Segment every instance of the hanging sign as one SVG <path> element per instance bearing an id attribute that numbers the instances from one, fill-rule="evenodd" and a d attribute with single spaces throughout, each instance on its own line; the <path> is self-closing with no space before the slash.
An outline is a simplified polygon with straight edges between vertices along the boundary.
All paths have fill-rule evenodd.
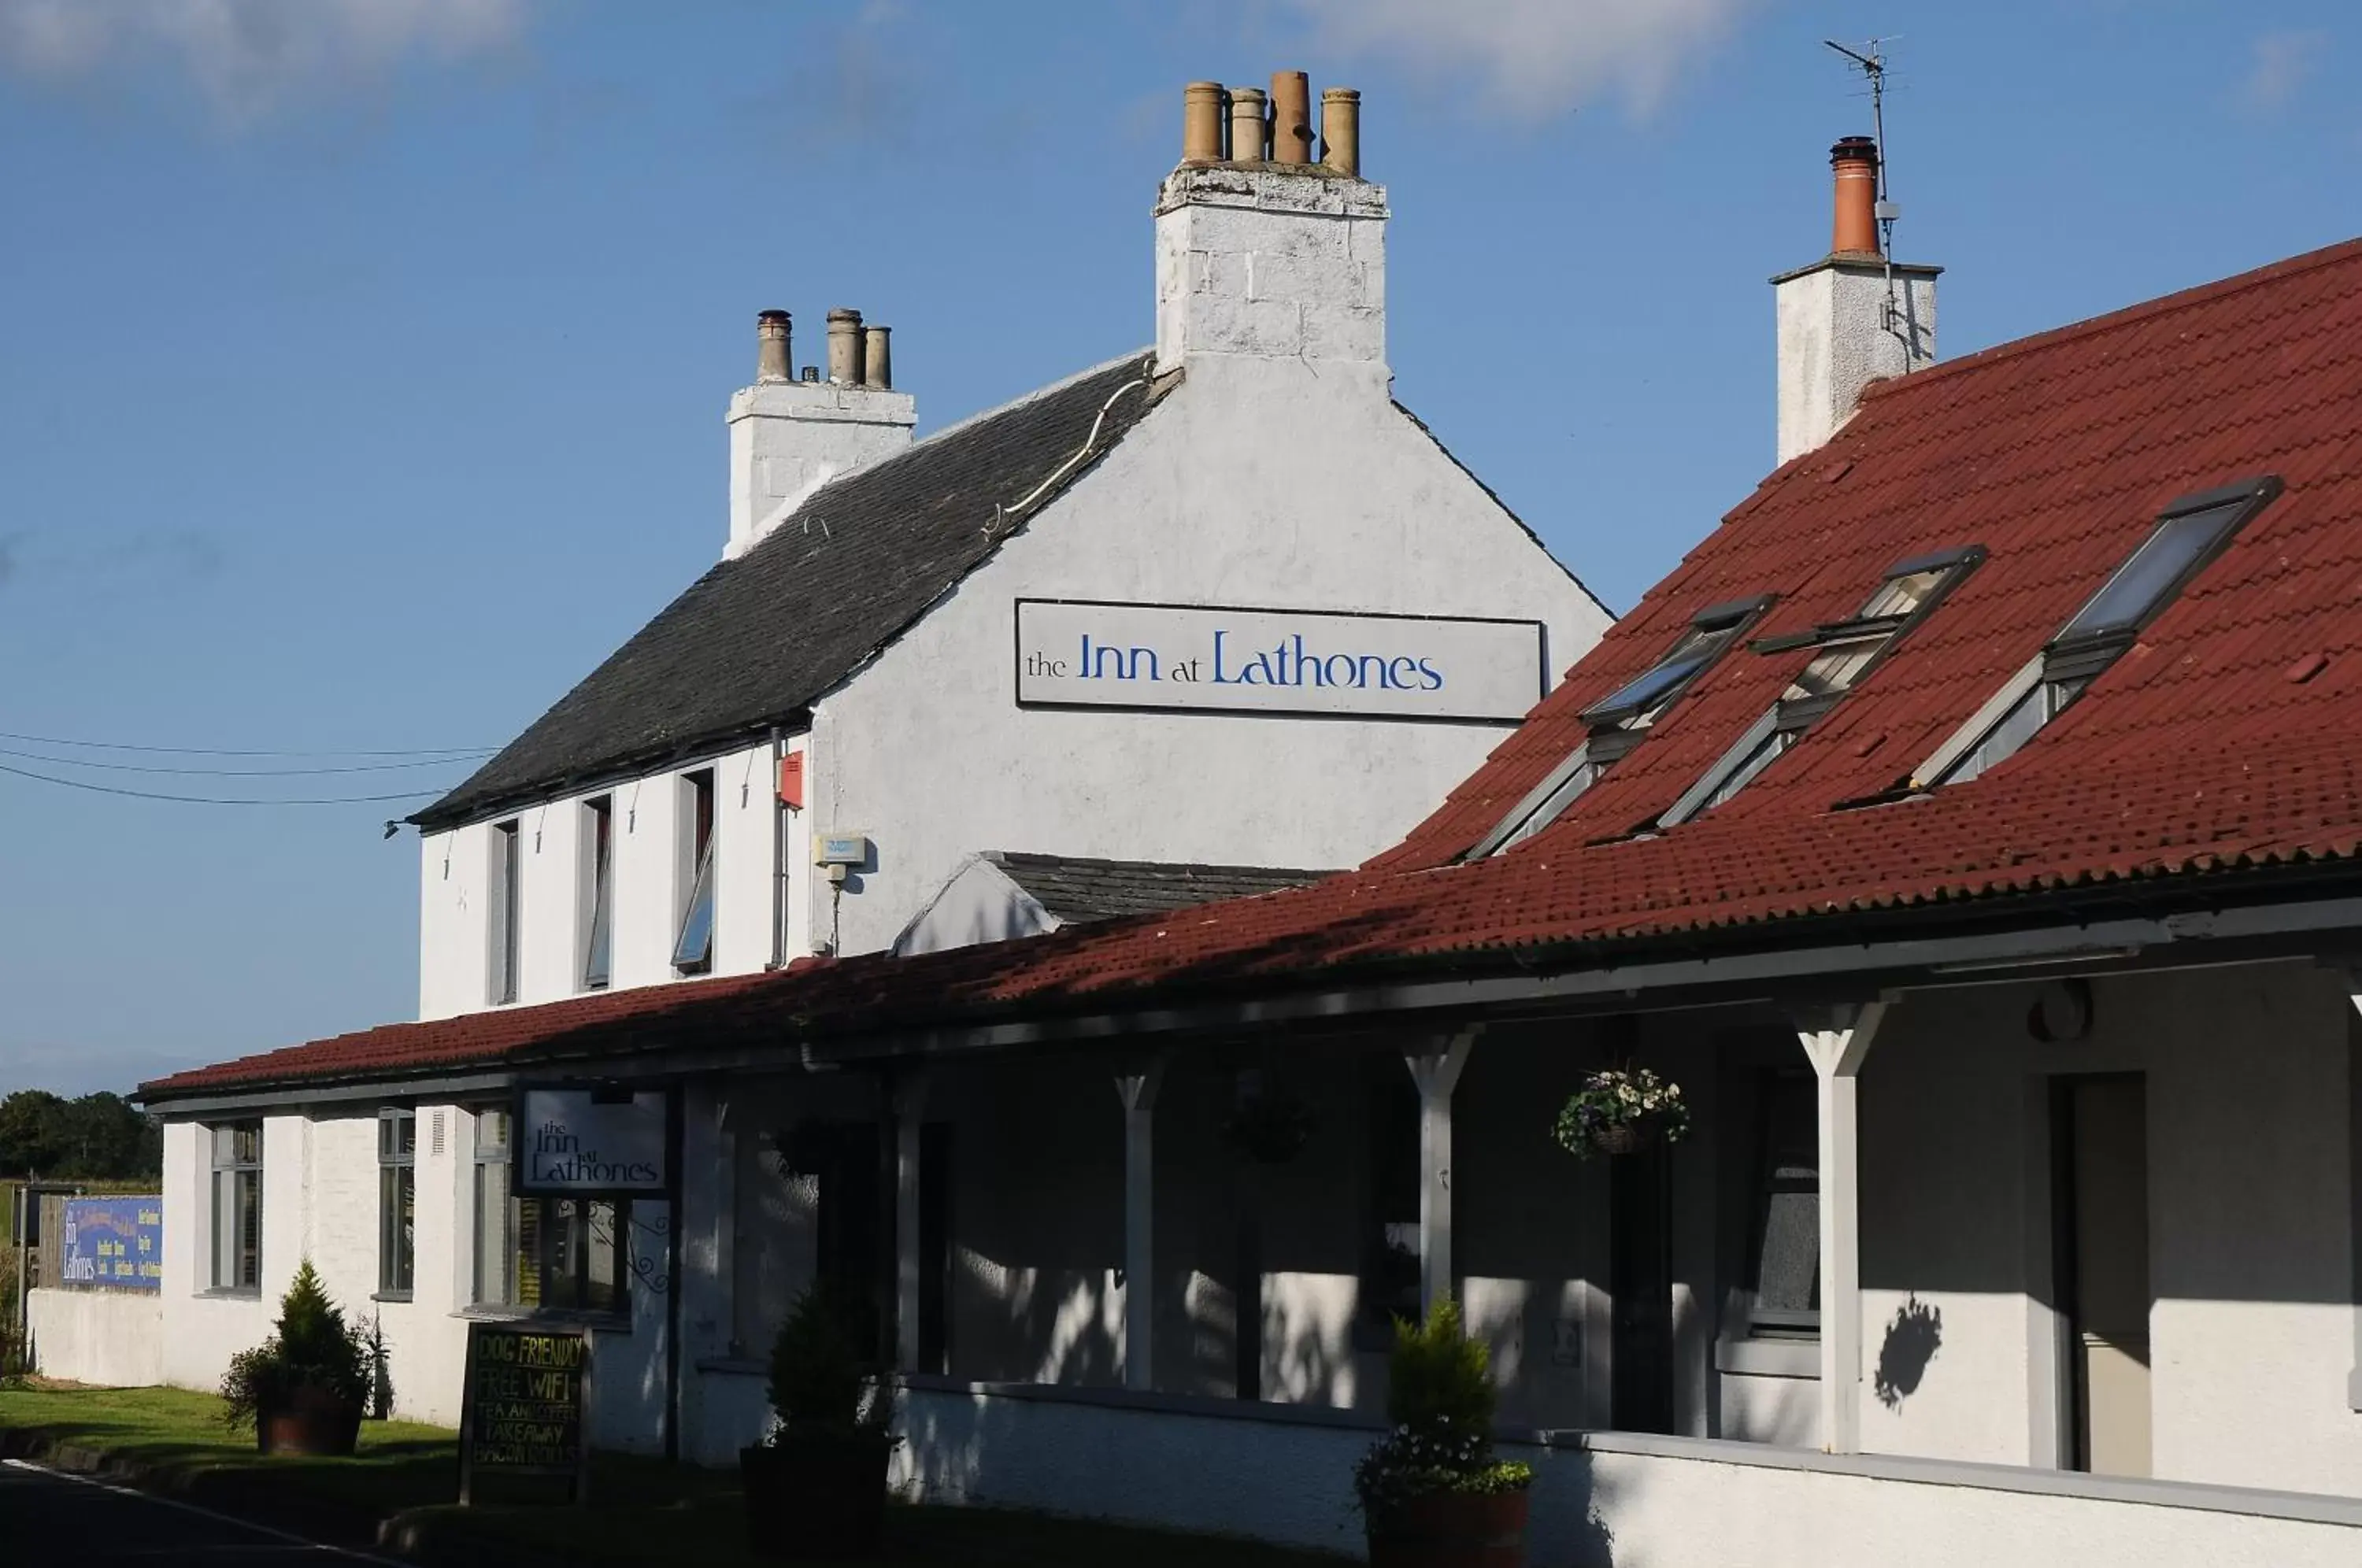
<path id="1" fill-rule="evenodd" d="M 668 1095 L 661 1089 L 634 1091 L 596 1087 L 526 1087 L 520 1090 L 513 1138 L 515 1191 L 525 1196 L 661 1196 L 668 1190 Z"/>
<path id="2" fill-rule="evenodd" d="M 1327 714 L 1387 720 L 1519 721 L 1547 690 L 1545 627 L 1536 621 L 1020 599 L 1016 603 L 1016 695 L 1020 706 L 1099 707 L 1241 713 Z"/>
<path id="3" fill-rule="evenodd" d="M 462 1398 L 459 1501 L 470 1503 L 475 1481 L 481 1473 L 572 1477 L 576 1502 L 587 1501 L 590 1450 L 587 1429 L 590 1391 L 591 1338 L 589 1331 L 476 1321 L 469 1326 Z"/>
<path id="4" fill-rule="evenodd" d="M 161 1290 L 162 1199 L 151 1195 L 138 1197 L 67 1199 L 61 1228 L 62 1284 L 70 1287 L 96 1287 L 153 1292 Z"/>

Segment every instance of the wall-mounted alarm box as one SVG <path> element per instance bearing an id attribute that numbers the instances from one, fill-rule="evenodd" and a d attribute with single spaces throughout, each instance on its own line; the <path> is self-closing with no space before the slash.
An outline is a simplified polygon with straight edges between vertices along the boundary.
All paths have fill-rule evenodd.
<path id="1" fill-rule="evenodd" d="M 827 834 L 817 838 L 814 857 L 815 864 L 826 867 L 858 867 L 866 863 L 871 848 L 871 842 L 866 834 Z"/>

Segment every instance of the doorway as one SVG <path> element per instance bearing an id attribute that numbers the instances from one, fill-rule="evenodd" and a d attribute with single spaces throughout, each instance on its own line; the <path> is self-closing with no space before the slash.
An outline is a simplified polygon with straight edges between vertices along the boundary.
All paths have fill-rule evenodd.
<path id="1" fill-rule="evenodd" d="M 1610 1228 L 1609 1288 L 1612 1303 L 1611 1379 L 1611 1425 L 1617 1430 L 1670 1434 L 1673 1429 L 1670 1155 L 1663 1141 L 1652 1141 L 1643 1151 L 1610 1159 Z"/>
<path id="2" fill-rule="evenodd" d="M 2154 1298 L 2149 1274 L 2146 1084 L 2140 1074 L 2060 1079 L 2054 1099 L 2058 1257 L 2055 1276 L 2062 1287 L 2070 1401 L 2067 1451 L 2073 1468 L 2104 1475 L 2147 1476 L 2151 1474 L 2150 1311 Z"/>

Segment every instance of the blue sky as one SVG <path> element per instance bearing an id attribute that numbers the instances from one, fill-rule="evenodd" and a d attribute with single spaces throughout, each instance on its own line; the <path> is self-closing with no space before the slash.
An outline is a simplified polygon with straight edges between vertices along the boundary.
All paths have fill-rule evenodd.
<path id="1" fill-rule="evenodd" d="M 750 375 L 754 311 L 789 308 L 809 359 L 825 307 L 850 304 L 895 326 L 897 383 L 917 393 L 923 430 L 1144 342 L 1151 334 L 1150 198 L 1175 154 L 1181 83 L 1259 81 L 1283 66 L 1364 90 L 1364 171 L 1391 187 L 1390 344 L 1399 395 L 1618 611 L 1738 502 L 1772 460 L 1772 272 L 1816 259 L 1827 245 L 1827 143 L 1868 127 L 1860 85 L 1817 40 L 1895 34 L 1888 130 L 1903 259 L 1943 263 L 1939 345 L 1946 358 L 2354 235 L 2362 113 L 2334 84 L 2353 71 L 2351 13 L 2332 4 L 2121 0 L 1958 6 L 1720 0 L 1112 0 L 1087 5 L 708 0 L 692 6 L 489 0 L 0 0 L 0 733 L 129 745 L 318 753 L 500 745 L 712 560 L 726 534 L 723 403 Z M 80 1090 L 412 1014 L 417 842 L 378 832 L 405 803 L 226 808 L 132 801 L 0 775 L 0 1086 Z M 456 782 L 455 765 L 259 780 L 65 767 L 15 753 L 155 767 L 363 767 L 359 756 L 273 760 L 82 750 L 0 738 L 0 766 L 193 794 L 370 794 Z"/>

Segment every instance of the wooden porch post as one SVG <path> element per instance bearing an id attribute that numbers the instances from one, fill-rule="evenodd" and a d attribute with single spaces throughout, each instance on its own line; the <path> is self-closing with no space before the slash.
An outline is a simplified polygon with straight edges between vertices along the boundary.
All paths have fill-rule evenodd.
<path id="1" fill-rule="evenodd" d="M 1893 1003 L 1882 1000 L 1799 1012 L 1794 1021 L 1798 1037 L 1816 1071 L 1818 1093 L 1818 1214 L 1820 1279 L 1819 1397 L 1823 1447 L 1832 1453 L 1859 1452 L 1862 1331 L 1860 1268 L 1858 1110 L 1858 1073 Z"/>
<path id="2" fill-rule="evenodd" d="M 1440 1051 L 1407 1054 L 1405 1058 L 1420 1099 L 1420 1193 L 1419 1209 L 1420 1308 L 1423 1316 L 1440 1297 L 1451 1294 L 1453 1282 L 1451 1175 L 1452 1145 L 1451 1097 L 1480 1028 L 1472 1026 L 1451 1036 Z"/>
<path id="3" fill-rule="evenodd" d="M 1124 1380 L 1126 1388 L 1145 1391 L 1153 1387 L 1153 1328 L 1155 1305 L 1153 1229 L 1153 1107 L 1168 1059 L 1159 1055 L 1135 1072 L 1117 1075 L 1114 1086 L 1123 1108 L 1125 1129 L 1125 1288 L 1123 1324 Z"/>

